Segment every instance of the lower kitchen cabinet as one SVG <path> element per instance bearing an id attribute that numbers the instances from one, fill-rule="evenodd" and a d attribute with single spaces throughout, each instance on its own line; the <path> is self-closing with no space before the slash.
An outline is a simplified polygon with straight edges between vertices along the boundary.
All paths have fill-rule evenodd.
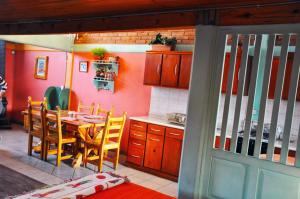
<path id="1" fill-rule="evenodd" d="M 131 120 L 129 141 L 127 157 L 127 162 L 131 165 L 138 169 L 173 180 L 177 180 L 179 172 L 180 166 L 181 153 L 183 136 L 183 130 L 175 128 L 171 128 L 166 126 Z M 140 126 L 144 128 L 136 128 Z"/>
<path id="2" fill-rule="evenodd" d="M 160 170 L 161 168 L 161 166 L 163 151 L 164 137 L 159 135 L 149 134 L 147 135 L 146 148 L 145 155 L 144 166 L 153 169 Z"/>
<path id="3" fill-rule="evenodd" d="M 166 133 L 166 135 L 164 143 L 164 147 L 162 165 L 162 171 L 175 176 L 178 176 L 179 172 L 180 162 L 181 156 L 182 142 L 183 134 L 182 130 L 167 128 Z"/>

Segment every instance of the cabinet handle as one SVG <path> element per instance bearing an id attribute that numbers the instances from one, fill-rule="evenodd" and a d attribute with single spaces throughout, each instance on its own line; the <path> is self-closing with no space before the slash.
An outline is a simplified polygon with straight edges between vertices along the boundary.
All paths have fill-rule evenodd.
<path id="1" fill-rule="evenodd" d="M 138 137 L 142 137 L 142 135 L 134 133 L 133 134 L 133 135 Z"/>
<path id="2" fill-rule="evenodd" d="M 152 138 L 148 138 L 152 141 L 160 142 L 160 140 L 158 139 Z"/>
<path id="3" fill-rule="evenodd" d="M 135 158 L 140 158 L 140 156 L 133 155 L 129 155 Z"/>
<path id="4" fill-rule="evenodd" d="M 174 70 L 174 75 L 177 76 L 177 70 L 178 64 L 176 64 Z"/>
<path id="5" fill-rule="evenodd" d="M 143 128 L 143 126 L 135 124 L 133 126 L 137 127 L 138 128 Z"/>
<path id="6" fill-rule="evenodd" d="M 137 146 L 141 146 L 142 144 L 137 143 L 133 142 L 132 143 L 132 144 Z"/>
<path id="7" fill-rule="evenodd" d="M 181 134 L 173 133 L 169 133 L 170 135 L 179 136 Z"/>
<path id="8" fill-rule="evenodd" d="M 157 74 L 160 75 L 160 64 L 158 64 L 157 67 Z"/>
<path id="9" fill-rule="evenodd" d="M 149 129 L 156 132 L 160 132 L 162 130 L 151 128 Z"/>

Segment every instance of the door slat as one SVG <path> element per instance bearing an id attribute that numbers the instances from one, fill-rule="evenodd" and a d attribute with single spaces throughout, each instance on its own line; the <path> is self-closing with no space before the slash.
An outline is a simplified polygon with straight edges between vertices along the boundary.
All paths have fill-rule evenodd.
<path id="1" fill-rule="evenodd" d="M 234 153 L 236 151 L 237 139 L 238 128 L 240 121 L 240 116 L 242 100 L 244 92 L 245 77 L 246 75 L 248 61 L 249 49 L 250 35 L 245 35 L 244 39 L 243 40 L 243 47 L 242 56 L 241 65 L 239 73 L 238 90 L 235 108 L 234 119 L 233 125 L 232 136 L 230 146 L 230 151 Z"/>
<path id="2" fill-rule="evenodd" d="M 227 133 L 228 120 L 230 105 L 231 98 L 232 94 L 233 78 L 234 77 L 236 60 L 237 51 L 238 37 L 240 37 L 236 34 L 235 33 L 232 37 L 233 39 L 231 48 L 230 61 L 230 67 L 229 69 L 227 83 L 225 101 L 224 105 L 223 118 L 222 122 L 221 135 L 220 148 L 224 150 L 225 146 L 226 135 Z"/>
<path id="3" fill-rule="evenodd" d="M 264 125 L 265 111 L 267 98 L 268 94 L 270 77 L 272 66 L 273 57 L 275 41 L 275 34 L 271 34 L 273 35 L 269 35 L 268 42 L 266 61 L 264 71 L 263 81 L 261 98 L 260 101 L 259 116 L 258 125 L 256 131 L 256 136 L 254 152 L 254 156 L 258 158 L 260 154 L 262 137 L 263 133 Z"/>
<path id="4" fill-rule="evenodd" d="M 274 150 L 276 132 L 277 128 L 279 111 L 283 86 L 287 57 L 288 53 L 288 49 L 290 38 L 290 34 L 285 34 L 284 37 L 281 49 L 279 63 L 279 68 L 277 73 L 275 89 L 273 106 L 271 118 L 271 123 L 268 142 L 267 155 L 267 159 L 271 161 L 273 160 Z"/>
<path id="5" fill-rule="evenodd" d="M 297 92 L 298 82 L 299 77 L 300 57 L 300 35 L 297 35 L 297 41 L 294 59 L 292 69 L 291 77 L 290 82 L 290 86 L 288 94 L 288 98 L 286 114 L 285 121 L 284 125 L 283 138 L 281 149 L 280 161 L 282 164 L 286 164 L 287 159 L 289 150 L 289 146 L 291 129 L 294 111 Z"/>
<path id="6" fill-rule="evenodd" d="M 258 35 L 256 36 L 255 45 L 255 49 L 254 53 L 253 64 L 251 72 L 251 76 L 249 89 L 248 96 L 248 102 L 247 107 L 245 124 L 243 136 L 242 150 L 241 153 L 243 155 L 248 155 L 248 150 L 250 134 L 251 127 L 252 115 L 254 101 L 256 85 L 258 70 L 260 61 L 260 57 L 262 40 L 262 35 Z"/>

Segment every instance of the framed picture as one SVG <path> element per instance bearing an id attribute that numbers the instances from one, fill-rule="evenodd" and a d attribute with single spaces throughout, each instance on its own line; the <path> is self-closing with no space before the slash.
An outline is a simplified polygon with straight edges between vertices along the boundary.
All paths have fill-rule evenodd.
<path id="1" fill-rule="evenodd" d="M 80 61 L 79 64 L 79 71 L 82 72 L 86 72 L 87 74 L 88 70 L 88 61 Z"/>
<path id="2" fill-rule="evenodd" d="M 42 79 L 46 80 L 47 79 L 48 71 L 48 56 L 44 56 L 46 57 L 38 57 L 36 58 L 35 71 L 34 77 L 37 79 Z"/>

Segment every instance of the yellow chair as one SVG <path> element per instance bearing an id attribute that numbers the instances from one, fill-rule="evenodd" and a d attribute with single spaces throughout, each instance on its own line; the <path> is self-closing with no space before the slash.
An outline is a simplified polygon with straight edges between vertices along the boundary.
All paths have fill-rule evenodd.
<path id="1" fill-rule="evenodd" d="M 45 124 L 45 141 L 44 150 L 45 156 L 44 158 L 47 162 L 47 158 L 50 153 L 52 155 L 57 154 L 56 165 L 60 167 L 61 160 L 64 160 L 69 159 L 73 157 L 73 154 L 69 155 L 66 155 L 62 156 L 63 150 L 63 146 L 67 144 L 71 144 L 74 148 L 75 147 L 77 139 L 76 139 L 75 135 L 71 134 L 72 133 L 64 132 L 62 131 L 61 114 L 61 110 L 58 106 L 56 111 L 46 111 Z M 54 144 L 58 147 L 55 149 L 50 149 L 50 144 Z"/>
<path id="2" fill-rule="evenodd" d="M 102 109 L 101 104 L 97 104 L 97 109 L 96 107 L 95 115 L 103 115 L 107 116 L 107 113 L 108 111 L 104 109 Z M 114 107 L 113 105 L 110 110 L 111 114 L 111 116 L 113 116 L 115 108 Z"/>
<path id="3" fill-rule="evenodd" d="M 79 112 L 91 114 L 91 116 L 94 112 L 94 108 L 95 104 L 93 103 L 90 105 L 83 105 L 81 101 L 80 101 L 78 105 L 77 111 Z"/>
<path id="4" fill-rule="evenodd" d="M 32 156 L 33 144 L 33 137 L 38 137 L 41 141 L 41 149 L 43 148 L 44 144 L 44 119 L 43 115 L 46 108 L 47 107 L 46 98 L 44 98 L 44 101 L 32 101 L 32 97 L 28 97 L 28 119 L 27 123 L 28 139 L 28 155 Z M 40 153 L 40 158 L 43 159 L 43 150 L 41 150 Z"/>
<path id="5" fill-rule="evenodd" d="M 95 124 L 94 129 L 101 129 L 92 137 L 85 137 L 84 142 L 85 142 L 84 157 L 84 165 L 86 166 L 87 162 L 98 160 L 98 171 L 101 172 L 104 159 L 113 162 L 114 168 L 116 170 L 119 161 L 120 145 L 121 139 L 123 132 L 127 114 L 125 113 L 120 117 L 112 117 L 110 112 L 108 111 L 104 129 L 102 124 Z M 115 151 L 115 157 L 113 158 L 108 157 L 108 151 L 112 151 L 111 150 Z"/>

